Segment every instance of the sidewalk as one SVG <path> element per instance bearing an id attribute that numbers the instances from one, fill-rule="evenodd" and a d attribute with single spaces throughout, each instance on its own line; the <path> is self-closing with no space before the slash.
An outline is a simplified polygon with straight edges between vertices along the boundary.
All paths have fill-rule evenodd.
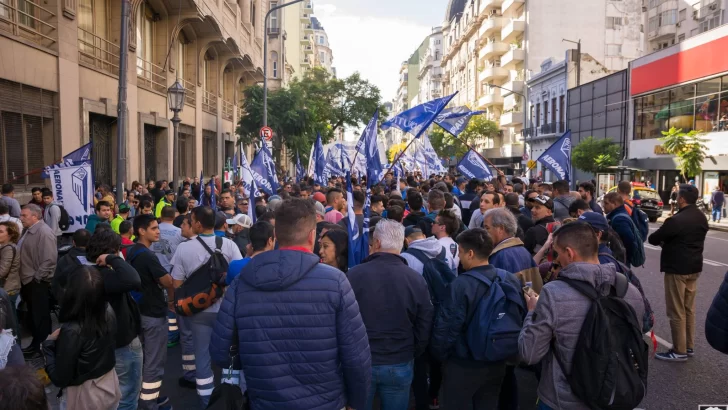
<path id="1" fill-rule="evenodd" d="M 713 230 L 723 232 L 728 232 L 728 218 L 722 218 L 720 223 L 716 223 L 712 222 L 712 217 L 708 221 L 710 230 Z M 657 223 L 663 223 L 669 216 L 669 210 L 663 211 L 663 216 L 657 220 Z"/>

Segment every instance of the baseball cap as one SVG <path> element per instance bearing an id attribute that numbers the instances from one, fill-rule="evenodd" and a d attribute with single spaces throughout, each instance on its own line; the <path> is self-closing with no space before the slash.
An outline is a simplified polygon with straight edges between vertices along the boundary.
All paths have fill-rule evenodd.
<path id="1" fill-rule="evenodd" d="M 319 192 L 316 192 L 315 194 L 314 192 L 313 199 L 316 201 L 322 204 L 325 204 L 326 202 L 326 197 L 323 193 Z"/>
<path id="2" fill-rule="evenodd" d="M 456 184 L 459 185 L 463 183 L 467 182 L 467 179 L 463 177 L 460 177 L 456 179 Z"/>
<path id="3" fill-rule="evenodd" d="M 325 209 L 322 203 L 315 201 L 314 204 L 315 210 L 317 214 L 323 218 L 325 218 L 325 213 L 326 215 Z"/>
<path id="4" fill-rule="evenodd" d="M 250 228 L 253 224 L 251 219 L 248 215 L 244 214 L 239 214 L 230 219 L 225 220 L 229 226 L 236 225 L 236 224 L 241 226 L 245 228 Z"/>
<path id="5" fill-rule="evenodd" d="M 167 195 L 174 194 L 174 191 L 170 189 L 166 189 L 168 190 L 165 190 L 164 194 Z"/>
<path id="6" fill-rule="evenodd" d="M 119 209 L 119 213 L 126 213 L 130 211 L 130 209 L 128 205 L 126 204 L 120 204 L 118 208 Z"/>
<path id="7" fill-rule="evenodd" d="M 602 215 L 596 212 L 585 212 L 578 218 L 579 220 L 587 223 L 596 229 L 603 232 L 608 230 L 609 226 L 606 218 Z"/>
<path id="8" fill-rule="evenodd" d="M 215 213 L 215 225 L 214 229 L 217 230 L 221 230 L 224 225 L 227 221 L 227 216 L 224 212 L 220 211 L 219 211 Z"/>
<path id="9" fill-rule="evenodd" d="M 553 211 L 554 208 L 553 201 L 551 198 L 545 195 L 541 195 L 534 198 L 534 201 L 539 204 Z"/>
<path id="10" fill-rule="evenodd" d="M 423 231 L 419 228 L 415 226 L 409 226 L 405 228 L 405 238 L 407 238 L 412 235 L 418 233 L 423 233 Z"/>

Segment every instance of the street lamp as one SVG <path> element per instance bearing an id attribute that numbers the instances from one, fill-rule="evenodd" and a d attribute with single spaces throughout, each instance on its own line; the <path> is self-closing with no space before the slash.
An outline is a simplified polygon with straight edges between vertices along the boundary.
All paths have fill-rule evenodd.
<path id="1" fill-rule="evenodd" d="M 493 84 L 487 84 L 491 87 L 495 87 L 511 93 L 516 94 L 524 98 L 525 100 L 525 95 L 521 93 Z"/>
<path id="2" fill-rule="evenodd" d="M 168 90 L 168 98 L 169 108 L 174 114 L 171 120 L 173 124 L 173 176 L 174 188 L 178 189 L 180 167 L 179 148 L 179 133 L 178 129 L 180 121 L 179 112 L 183 109 L 185 98 L 185 90 L 181 83 L 177 80 Z"/>
<path id="3" fill-rule="evenodd" d="M 272 13 L 278 10 L 291 5 L 302 2 L 304 0 L 293 0 L 295 1 L 288 2 L 272 8 L 266 13 L 264 21 L 264 50 L 263 89 L 263 125 L 264 127 L 268 126 L 267 115 L 267 97 L 268 91 L 267 86 L 268 74 L 267 70 L 268 66 L 268 30 L 269 18 Z M 278 35 L 280 36 L 280 31 Z"/>
<path id="4" fill-rule="evenodd" d="M 566 39 L 562 39 L 562 42 L 567 42 L 572 43 L 577 45 L 577 49 L 576 74 L 576 87 L 580 86 L 580 80 L 581 58 L 581 38 L 577 41 L 570 40 Z"/>

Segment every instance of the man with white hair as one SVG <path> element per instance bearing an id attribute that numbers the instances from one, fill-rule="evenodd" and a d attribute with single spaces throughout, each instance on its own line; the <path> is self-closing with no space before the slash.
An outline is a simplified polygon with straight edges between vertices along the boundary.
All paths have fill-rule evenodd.
<path id="1" fill-rule="evenodd" d="M 404 226 L 395 221 L 383 218 L 376 226 L 371 243 L 370 256 L 358 265 L 348 271 L 347 276 L 356 297 L 369 341 L 372 359 L 372 381 L 366 408 L 371 408 L 375 395 L 379 393 L 382 408 L 404 409 L 408 406 L 410 387 L 414 373 L 414 359 L 424 353 L 429 340 L 433 315 L 433 310 L 426 281 L 422 276 L 408 266 L 400 254 L 404 238 Z"/>

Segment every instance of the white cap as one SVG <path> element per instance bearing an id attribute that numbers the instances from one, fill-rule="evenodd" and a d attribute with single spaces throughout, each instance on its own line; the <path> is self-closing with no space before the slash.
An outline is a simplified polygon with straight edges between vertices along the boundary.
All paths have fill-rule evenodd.
<path id="1" fill-rule="evenodd" d="M 245 228 L 249 228 L 252 227 L 253 223 L 251 219 L 248 215 L 244 214 L 239 214 L 234 217 L 230 219 L 227 219 L 227 224 L 230 226 L 237 224 Z"/>

